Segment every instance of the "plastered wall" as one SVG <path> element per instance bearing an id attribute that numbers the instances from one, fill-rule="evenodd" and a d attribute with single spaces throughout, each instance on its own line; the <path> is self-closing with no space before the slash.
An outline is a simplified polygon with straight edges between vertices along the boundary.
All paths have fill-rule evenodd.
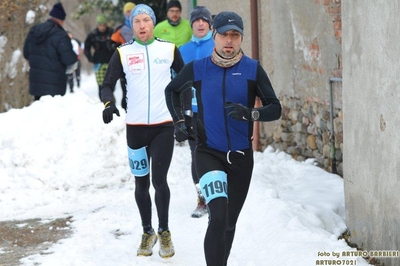
<path id="1" fill-rule="evenodd" d="M 260 124 L 260 140 L 261 150 L 270 145 L 277 149 L 286 151 L 298 160 L 304 160 L 308 158 L 315 158 L 318 164 L 326 170 L 331 171 L 334 162 L 337 174 L 342 175 L 343 142 L 342 85 L 339 81 L 332 84 L 332 99 L 331 99 L 329 78 L 342 76 L 341 34 L 341 1 L 312 0 L 282 1 L 265 0 L 257 2 L 257 15 L 251 14 L 250 1 L 197 1 L 197 5 L 206 5 L 214 15 L 223 10 L 234 11 L 241 15 L 245 24 L 245 34 L 242 48 L 247 55 L 252 56 L 252 46 L 251 21 L 258 18 L 259 59 L 269 75 L 275 90 L 283 105 L 283 111 L 281 121 Z M 331 100 L 333 103 L 333 113 L 331 109 Z"/>

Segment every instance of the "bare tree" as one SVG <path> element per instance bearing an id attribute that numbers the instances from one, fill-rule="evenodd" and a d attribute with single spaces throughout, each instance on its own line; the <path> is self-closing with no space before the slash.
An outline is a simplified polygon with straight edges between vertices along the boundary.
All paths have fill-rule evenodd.
<path id="1" fill-rule="evenodd" d="M 29 66 L 27 62 L 23 57 L 23 46 L 25 38 L 31 26 L 26 20 L 29 9 L 34 11 L 36 15 L 30 23 L 35 23 L 41 21 L 48 11 L 39 7 L 46 4 L 48 0 L 21 0 L 17 2 L 13 0 L 3 0 L 0 4 L 0 67 L 0 112 L 4 112 L 13 108 L 20 108 L 29 105 L 33 99 L 29 94 L 28 90 L 29 86 L 28 76 Z"/>

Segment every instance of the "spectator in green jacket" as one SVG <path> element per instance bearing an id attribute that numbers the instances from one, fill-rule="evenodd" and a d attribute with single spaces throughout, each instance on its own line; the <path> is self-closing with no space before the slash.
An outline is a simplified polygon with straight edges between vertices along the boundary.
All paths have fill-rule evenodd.
<path id="1" fill-rule="evenodd" d="M 176 0 L 171 0 L 167 5 L 167 19 L 157 24 L 154 30 L 154 36 L 174 43 L 178 47 L 190 41 L 192 35 L 192 31 L 190 23 L 187 19 L 183 19 L 181 16 L 181 12 L 182 8 L 180 2 Z"/>

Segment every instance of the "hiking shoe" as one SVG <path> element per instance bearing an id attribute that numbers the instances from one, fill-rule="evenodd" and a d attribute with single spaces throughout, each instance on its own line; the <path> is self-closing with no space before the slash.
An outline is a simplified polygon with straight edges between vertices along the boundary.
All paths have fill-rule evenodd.
<path id="1" fill-rule="evenodd" d="M 199 218 L 203 216 L 204 214 L 208 213 L 207 206 L 205 202 L 205 201 L 204 197 L 199 197 L 198 200 L 198 204 L 194 211 L 193 211 L 191 216 L 194 218 Z"/>
<path id="2" fill-rule="evenodd" d="M 137 251 L 137 256 L 151 256 L 153 253 L 153 247 L 156 243 L 157 241 L 157 237 L 154 232 L 152 233 L 143 233 L 141 242 L 140 246 Z"/>
<path id="3" fill-rule="evenodd" d="M 161 233 L 162 234 L 158 233 L 158 235 L 160 246 L 159 254 L 161 258 L 169 258 L 173 256 L 174 256 L 175 253 L 173 244 L 171 240 L 171 235 L 170 231 L 166 230 Z"/>

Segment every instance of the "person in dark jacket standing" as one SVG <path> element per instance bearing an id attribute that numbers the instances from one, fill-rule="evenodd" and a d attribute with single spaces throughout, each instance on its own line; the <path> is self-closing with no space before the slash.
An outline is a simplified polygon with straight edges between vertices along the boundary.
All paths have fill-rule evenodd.
<path id="1" fill-rule="evenodd" d="M 253 121 L 271 121 L 279 119 L 281 115 L 281 105 L 276 96 L 268 76 L 258 61 L 252 59 L 243 54 L 241 47 L 243 39 L 243 22 L 241 17 L 233 12 L 221 12 L 214 18 L 212 35 L 215 43 L 215 48 L 210 56 L 189 62 L 168 85 L 165 90 L 166 102 L 174 122 L 177 142 L 188 139 L 193 133 L 191 126 L 185 118 L 180 96 L 184 92 L 194 87 L 196 91 L 198 112 L 196 136 L 197 142 L 195 161 L 197 175 L 200 177 L 200 186 L 206 201 L 209 213 L 209 221 L 204 242 L 205 258 L 208 266 L 226 266 L 231 249 L 237 221 L 248 194 L 254 163 L 252 145 Z M 254 108 L 256 96 L 260 98 L 263 107 Z"/>
<path id="2" fill-rule="evenodd" d="M 64 21 L 67 16 L 61 3 L 57 3 L 53 7 L 49 14 L 50 18 L 46 22 L 33 26 L 30 30 L 25 40 L 23 50 L 24 59 L 28 59 L 30 68 L 29 73 L 29 93 L 34 96 L 35 100 L 39 100 L 41 96 L 48 95 L 54 96 L 57 95 L 65 95 L 67 86 L 67 74 L 71 73 L 77 68 L 77 57 L 72 48 L 71 40 L 67 33 L 63 28 Z"/>
<path id="3" fill-rule="evenodd" d="M 99 96 L 101 100 L 100 89 L 103 82 L 106 71 L 110 60 L 115 50 L 115 46 L 113 41 L 111 40 L 111 36 L 115 30 L 112 28 L 107 26 L 107 20 L 104 14 L 101 14 L 96 17 L 97 27 L 90 32 L 87 37 L 85 41 L 85 54 L 89 62 L 94 63 L 94 68 L 96 79 L 99 89 Z"/>

